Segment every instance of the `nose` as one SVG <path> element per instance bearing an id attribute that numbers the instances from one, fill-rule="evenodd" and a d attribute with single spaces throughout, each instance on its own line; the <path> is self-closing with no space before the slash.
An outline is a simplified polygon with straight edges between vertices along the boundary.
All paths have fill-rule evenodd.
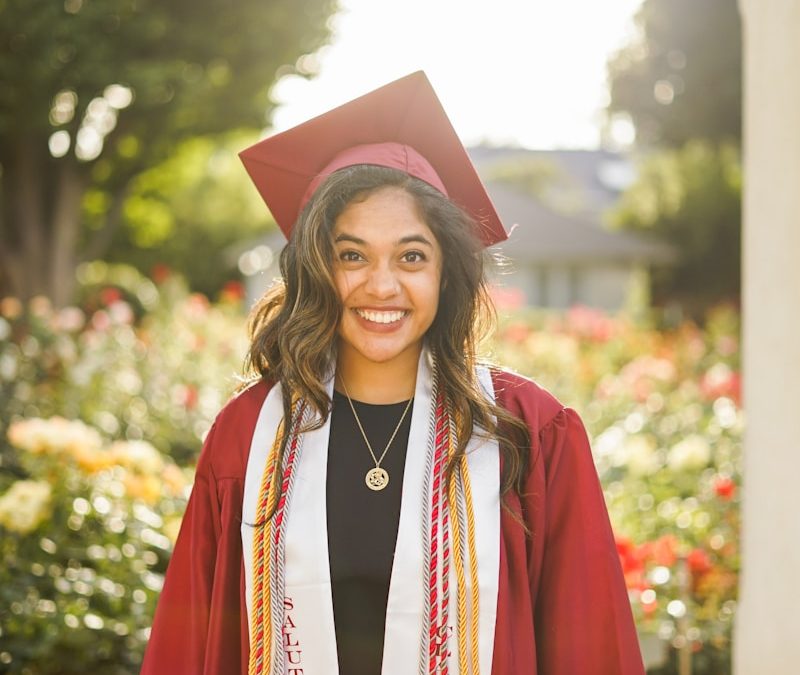
<path id="1" fill-rule="evenodd" d="M 389 264 L 378 264 L 370 268 L 365 286 L 365 290 L 376 298 L 383 299 L 392 297 L 398 293 L 400 286 L 399 281 L 394 271 Z"/>

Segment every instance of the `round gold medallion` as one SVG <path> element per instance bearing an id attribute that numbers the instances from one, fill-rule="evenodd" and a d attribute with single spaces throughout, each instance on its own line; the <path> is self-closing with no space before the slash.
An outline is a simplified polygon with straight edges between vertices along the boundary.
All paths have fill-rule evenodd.
<path id="1" fill-rule="evenodd" d="M 379 467 L 375 467 L 367 472 L 365 478 L 366 485 L 372 490 L 379 491 L 383 489 L 388 485 L 389 479 L 388 473 L 383 469 Z"/>

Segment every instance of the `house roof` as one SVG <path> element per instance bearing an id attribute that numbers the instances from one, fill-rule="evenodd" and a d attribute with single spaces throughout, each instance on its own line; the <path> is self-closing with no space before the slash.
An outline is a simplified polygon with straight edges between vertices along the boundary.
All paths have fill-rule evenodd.
<path id="1" fill-rule="evenodd" d="M 562 214 L 549 209 L 534 199 L 497 183 L 487 183 L 487 189 L 501 218 L 508 229 L 512 230 L 507 241 L 496 247 L 508 257 L 520 261 L 540 263 L 545 262 L 632 262 L 666 263 L 673 259 L 674 255 L 670 247 L 660 243 L 647 241 L 630 233 L 606 230 L 585 216 Z"/>
<path id="2" fill-rule="evenodd" d="M 497 247 L 508 257 L 521 262 L 541 263 L 626 262 L 667 263 L 675 258 L 673 247 L 627 232 L 610 230 L 603 225 L 603 216 L 616 202 L 621 192 L 634 178 L 633 164 L 622 155 L 603 150 L 574 150 L 534 151 L 521 149 L 477 147 L 470 150 L 470 155 L 486 184 L 487 189 L 506 228 L 514 228 L 508 241 Z M 549 200 L 546 195 L 534 195 L 492 178 L 498 165 L 506 167 L 532 160 L 539 160 L 552 164 L 557 184 Z M 558 200 L 569 203 L 568 208 L 557 208 Z"/>

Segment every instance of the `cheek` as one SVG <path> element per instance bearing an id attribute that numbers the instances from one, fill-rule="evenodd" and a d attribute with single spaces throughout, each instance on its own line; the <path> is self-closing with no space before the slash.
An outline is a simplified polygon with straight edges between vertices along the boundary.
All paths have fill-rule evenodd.
<path id="1" fill-rule="evenodd" d="M 338 299 L 342 302 L 346 299 L 350 292 L 352 285 L 352 281 L 347 273 L 342 270 L 335 270 L 333 276 L 334 283 Z"/>
<path id="2" fill-rule="evenodd" d="M 423 288 L 420 289 L 420 295 L 418 296 L 430 315 L 431 320 L 437 315 L 442 295 L 441 292 L 440 277 L 436 275 L 427 280 Z"/>
<path id="3" fill-rule="evenodd" d="M 440 290 L 437 286 L 436 291 L 432 293 L 431 300 L 433 311 L 434 317 L 438 312 L 441 296 Z"/>

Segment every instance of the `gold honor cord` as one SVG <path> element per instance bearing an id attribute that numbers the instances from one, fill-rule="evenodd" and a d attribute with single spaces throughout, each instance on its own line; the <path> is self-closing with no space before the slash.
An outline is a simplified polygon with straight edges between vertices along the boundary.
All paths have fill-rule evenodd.
<path id="1" fill-rule="evenodd" d="M 467 458 L 464 454 L 460 460 L 463 485 L 466 504 L 467 528 L 467 536 L 472 605 L 471 610 L 470 635 L 472 672 L 476 675 L 480 674 L 479 655 L 479 586 L 475 531 L 474 513 L 470 478 L 467 463 Z"/>
<path id="2" fill-rule="evenodd" d="M 448 482 L 448 499 L 450 503 L 451 516 L 450 520 L 453 536 L 454 563 L 457 583 L 457 625 L 459 672 L 466 675 L 469 671 L 468 658 L 474 675 L 480 675 L 478 630 L 479 626 L 479 591 L 473 502 L 466 454 L 459 458 L 456 469 Z M 461 525 L 458 515 L 457 473 L 462 478 L 466 516 L 467 539 L 471 602 L 471 609 L 468 641 L 467 624 L 468 607 L 464 562 L 462 556 Z M 449 442 L 449 455 L 451 459 L 455 456 L 460 418 L 456 413 L 450 427 Z M 469 641 L 469 657 L 467 653 Z"/>
<path id="3" fill-rule="evenodd" d="M 469 469 L 466 455 L 462 455 L 448 483 L 448 500 L 450 504 L 450 523 L 453 533 L 453 560 L 456 573 L 458 638 L 458 669 L 460 673 L 469 673 L 468 663 L 471 664 L 474 675 L 479 675 L 480 671 L 478 636 L 478 627 L 480 617 L 478 595 L 478 566 L 475 542 L 475 516 L 472 501 L 472 491 L 469 480 Z M 466 514 L 467 542 L 469 566 L 470 591 L 472 610 L 469 626 L 469 640 L 467 629 L 467 590 L 464 566 L 461 524 L 458 514 L 458 491 L 456 485 L 460 477 L 462 483 Z M 458 415 L 454 415 L 450 428 L 450 459 L 454 458 L 458 445 L 458 429 L 460 422 Z"/>

